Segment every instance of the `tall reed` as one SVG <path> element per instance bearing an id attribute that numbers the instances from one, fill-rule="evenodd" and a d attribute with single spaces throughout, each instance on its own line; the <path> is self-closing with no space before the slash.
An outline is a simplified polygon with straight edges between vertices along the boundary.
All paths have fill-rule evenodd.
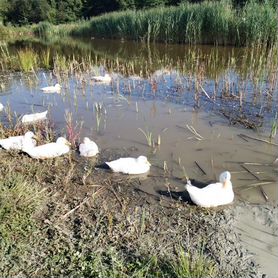
<path id="1" fill-rule="evenodd" d="M 29 49 L 18 50 L 18 57 L 21 70 L 25 72 L 29 72 L 34 70 L 37 68 L 38 58 L 37 54 L 33 50 Z"/>
<path id="2" fill-rule="evenodd" d="M 222 0 L 218 2 L 205 1 L 200 3 L 191 3 L 185 2 L 177 7 L 160 7 L 147 10 L 135 11 L 131 10 L 111 13 L 92 18 L 90 22 L 85 22 L 72 30 L 71 34 L 78 36 L 87 36 L 94 37 L 133 40 L 149 42 L 157 41 L 167 43 L 200 43 L 222 45 L 245 45 L 258 42 L 272 44 L 277 40 L 277 8 L 268 1 L 260 3 L 251 0 L 242 8 L 238 10 L 233 7 L 230 1 Z"/>

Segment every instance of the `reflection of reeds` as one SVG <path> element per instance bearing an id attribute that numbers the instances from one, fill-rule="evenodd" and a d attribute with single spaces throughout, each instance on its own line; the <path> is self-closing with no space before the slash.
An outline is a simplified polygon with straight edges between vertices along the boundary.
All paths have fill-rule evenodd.
<path id="1" fill-rule="evenodd" d="M 100 126 L 103 113 L 106 113 L 106 111 L 101 102 L 97 102 L 94 104 L 96 119 L 96 129 L 98 133 L 100 130 Z"/>

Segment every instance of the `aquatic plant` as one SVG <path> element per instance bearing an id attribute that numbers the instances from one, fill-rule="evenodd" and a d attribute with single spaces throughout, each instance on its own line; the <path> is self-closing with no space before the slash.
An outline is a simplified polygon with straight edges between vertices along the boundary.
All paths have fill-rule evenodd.
<path id="1" fill-rule="evenodd" d="M 23 72 L 27 72 L 34 71 L 37 67 L 38 61 L 38 57 L 36 53 L 36 52 L 31 49 L 25 49 L 17 51 L 20 68 Z"/>
<path id="2" fill-rule="evenodd" d="M 148 146 L 152 147 L 154 145 L 153 142 L 153 136 L 152 132 L 148 131 L 148 128 L 145 132 L 143 129 L 139 128 L 138 129 L 141 133 L 142 131 L 142 133 L 145 137 L 147 141 Z"/>
<path id="3" fill-rule="evenodd" d="M 232 44 L 235 45 L 245 45 L 253 43 L 264 43 L 273 44 L 277 39 L 277 11 L 274 5 L 267 1 L 260 3 L 253 1 L 248 1 L 243 8 L 238 10 L 234 8 L 231 2 L 223 0 L 219 2 L 206 1 L 199 3 L 195 3 L 183 2 L 179 7 L 161 7 L 145 10 L 136 11 L 130 10 L 110 13 L 92 18 L 89 22 L 85 22 L 73 29 L 71 34 L 75 36 L 88 36 L 92 37 L 134 40 L 148 42 L 148 43 L 156 41 L 167 43 L 188 43 L 192 44 L 199 43 L 222 45 Z"/>
<path id="4" fill-rule="evenodd" d="M 40 60 L 41 58 L 40 62 L 43 68 L 48 69 L 52 68 L 51 67 L 51 62 L 50 64 L 51 60 L 50 50 L 48 47 L 46 50 L 42 51 L 42 52 L 40 56 Z"/>
<path id="5" fill-rule="evenodd" d="M 78 126 L 77 122 L 74 126 L 73 119 L 73 117 L 71 112 L 67 111 L 65 113 L 66 128 L 67 132 L 67 136 L 68 140 L 71 144 L 71 145 L 76 147 L 77 142 L 79 141 L 80 135 L 80 130 L 82 126 L 82 123 L 80 124 L 81 126 Z"/>
<path id="6" fill-rule="evenodd" d="M 278 122 L 277 115 L 277 111 L 276 113 L 272 123 L 271 128 L 270 136 L 269 137 L 271 142 L 272 138 L 273 138 L 275 137 L 277 133 Z"/>

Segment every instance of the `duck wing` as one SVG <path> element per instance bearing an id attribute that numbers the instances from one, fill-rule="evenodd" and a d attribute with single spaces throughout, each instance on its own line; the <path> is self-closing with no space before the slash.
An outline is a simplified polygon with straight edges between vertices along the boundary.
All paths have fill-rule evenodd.
<path id="1" fill-rule="evenodd" d="M 69 152 L 69 147 L 65 145 L 58 144 L 53 142 L 54 143 L 50 143 L 43 145 L 35 147 L 27 151 L 26 151 L 31 157 L 39 159 L 52 158 L 62 155 L 68 152 Z"/>

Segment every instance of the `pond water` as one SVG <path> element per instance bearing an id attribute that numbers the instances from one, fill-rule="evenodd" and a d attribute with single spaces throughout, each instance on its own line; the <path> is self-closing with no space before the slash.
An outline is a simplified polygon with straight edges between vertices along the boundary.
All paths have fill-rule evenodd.
<path id="1" fill-rule="evenodd" d="M 277 64 L 269 60 L 269 53 L 260 53 L 253 50 L 226 48 L 153 45 L 149 46 L 143 44 L 102 40 L 84 41 L 64 40 L 63 42 L 48 44 L 36 42 L 17 42 L 7 46 L 12 56 L 19 49 L 31 48 L 39 54 L 46 50 L 50 50 L 51 60 L 58 62 L 57 54 L 70 60 L 66 68 L 56 66 L 54 71 L 40 69 L 33 73 L 21 73 L 4 70 L 0 77 L 1 88 L 0 101 L 5 106 L 9 105 L 18 116 L 34 112 L 41 112 L 48 109 L 50 120 L 59 134 L 67 135 L 67 121 L 71 118 L 79 139 L 88 136 L 98 144 L 101 150 L 109 149 L 124 149 L 130 156 L 147 155 L 153 166 L 147 179 L 142 179 L 141 189 L 153 195 L 169 189 L 179 192 L 184 191 L 184 176 L 206 183 L 216 179 L 223 170 L 230 170 L 237 200 L 247 201 L 252 204 L 277 203 L 277 164 L 273 163 L 277 157 L 277 136 L 272 139 L 271 144 L 256 139 L 268 141 L 277 109 L 278 94 L 277 79 Z M 92 82 L 93 75 L 109 72 L 112 77 L 111 85 Z M 63 86 L 60 93 L 44 94 L 39 88 L 59 82 Z M 0 121 L 5 122 L 7 116 L 2 112 Z"/>

